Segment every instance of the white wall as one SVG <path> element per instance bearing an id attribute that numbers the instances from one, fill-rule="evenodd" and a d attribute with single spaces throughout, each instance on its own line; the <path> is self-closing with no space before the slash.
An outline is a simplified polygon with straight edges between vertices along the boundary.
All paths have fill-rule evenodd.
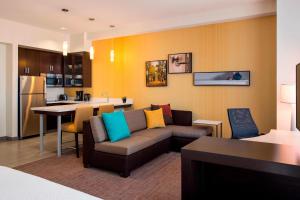
<path id="1" fill-rule="evenodd" d="M 47 30 L 28 25 L 10 21 L 8 20 L 0 19 L 0 43 L 10 44 L 12 53 L 8 62 L 11 63 L 6 67 L 11 67 L 8 79 L 5 88 L 11 88 L 11 93 L 7 92 L 7 98 L 6 102 L 11 102 L 11 108 L 6 112 L 11 113 L 10 119 L 6 120 L 9 122 L 6 125 L 6 135 L 10 137 L 16 137 L 18 130 L 18 109 L 17 105 L 18 95 L 17 91 L 18 85 L 18 45 L 21 45 L 34 47 L 53 50 L 62 51 L 62 44 L 64 40 L 69 40 L 69 36 L 61 33 Z"/>
<path id="2" fill-rule="evenodd" d="M 296 64 L 300 63 L 300 26 L 298 22 L 300 18 L 300 14 L 299 10 L 300 6 L 300 0 L 277 0 L 277 128 L 280 129 L 289 130 L 290 126 L 290 115 L 291 109 L 290 105 L 286 104 L 280 102 L 280 84 L 295 84 L 296 74 L 295 72 L 296 68 Z"/>
<path id="3" fill-rule="evenodd" d="M 64 94 L 64 88 L 46 88 L 46 97 L 47 101 L 54 101 L 58 100 L 58 98 L 60 94 Z"/>
<path id="4" fill-rule="evenodd" d="M 70 35 L 70 52 L 76 52 L 85 51 L 89 51 L 90 45 L 91 47 L 92 41 L 90 40 L 88 40 L 88 33 L 84 32 L 85 33 L 74 34 Z"/>
<path id="5" fill-rule="evenodd" d="M 0 77 L 0 94 L 4 94 L 6 91 L 6 51 L 6 45 L 0 43 L 0 72 L 1 70 Z M 2 137 L 6 136 L 6 96 L 4 95 L 0 95 L 0 137 Z"/>

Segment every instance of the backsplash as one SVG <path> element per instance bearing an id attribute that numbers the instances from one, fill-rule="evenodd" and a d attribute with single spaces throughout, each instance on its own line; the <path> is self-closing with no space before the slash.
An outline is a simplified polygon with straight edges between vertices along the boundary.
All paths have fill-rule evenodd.
<path id="1" fill-rule="evenodd" d="M 58 100 L 58 96 L 61 94 L 64 94 L 64 88 L 46 88 L 46 100 L 49 101 L 54 101 Z"/>

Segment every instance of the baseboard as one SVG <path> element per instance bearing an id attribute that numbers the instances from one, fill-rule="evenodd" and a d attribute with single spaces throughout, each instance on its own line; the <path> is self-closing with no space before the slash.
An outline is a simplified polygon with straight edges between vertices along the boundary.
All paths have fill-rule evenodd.
<path id="1" fill-rule="evenodd" d="M 18 137 L 13 137 L 3 136 L 5 137 L 0 137 L 0 141 L 13 141 L 18 140 Z"/>

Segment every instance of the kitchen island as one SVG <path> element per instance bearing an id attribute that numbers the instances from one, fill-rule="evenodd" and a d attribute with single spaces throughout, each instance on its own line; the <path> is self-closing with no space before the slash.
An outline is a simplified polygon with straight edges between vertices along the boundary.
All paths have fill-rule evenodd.
<path id="1" fill-rule="evenodd" d="M 74 114 L 77 107 L 81 105 L 89 105 L 93 107 L 94 109 L 94 114 L 98 110 L 100 105 L 110 104 L 114 105 L 116 109 L 122 109 L 131 107 L 133 103 L 133 99 L 127 99 L 126 103 L 123 103 L 121 99 L 109 99 L 109 101 L 107 101 L 103 99 L 93 99 L 90 101 L 55 101 L 52 103 L 61 103 L 66 105 L 43 106 L 45 107 L 34 107 L 30 109 L 35 113 L 40 115 L 40 152 L 42 153 L 44 149 L 44 115 L 56 116 L 57 120 L 57 156 L 60 157 L 61 155 L 61 141 L 62 137 L 61 132 L 61 117 L 65 115 L 67 115 Z M 51 102 L 47 102 L 48 105 Z"/>

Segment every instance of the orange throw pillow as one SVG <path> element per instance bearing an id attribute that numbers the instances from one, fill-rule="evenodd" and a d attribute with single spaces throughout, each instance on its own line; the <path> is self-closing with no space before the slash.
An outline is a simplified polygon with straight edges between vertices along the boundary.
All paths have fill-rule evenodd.
<path id="1" fill-rule="evenodd" d="M 155 128 L 165 127 L 165 124 L 163 114 L 162 108 L 161 108 L 157 110 L 151 110 L 153 111 L 148 110 L 144 110 L 146 117 L 147 123 L 147 127 L 148 129 Z"/>

